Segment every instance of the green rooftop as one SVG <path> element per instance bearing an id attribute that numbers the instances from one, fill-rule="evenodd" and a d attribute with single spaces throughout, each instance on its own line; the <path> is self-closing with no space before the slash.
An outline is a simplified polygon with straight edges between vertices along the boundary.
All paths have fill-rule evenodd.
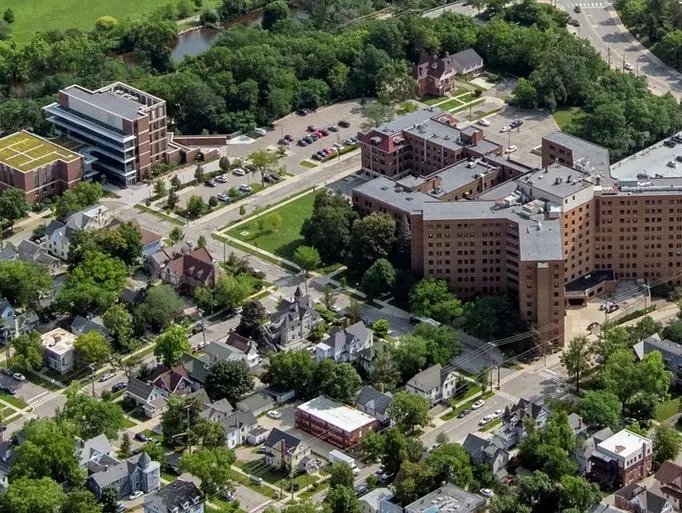
<path id="1" fill-rule="evenodd" d="M 63 147 L 43 139 L 25 131 L 21 131 L 0 139 L 0 163 L 1 163 L 25 173 L 37 168 L 60 160 L 66 162 L 70 162 L 81 157 L 80 155 Z"/>

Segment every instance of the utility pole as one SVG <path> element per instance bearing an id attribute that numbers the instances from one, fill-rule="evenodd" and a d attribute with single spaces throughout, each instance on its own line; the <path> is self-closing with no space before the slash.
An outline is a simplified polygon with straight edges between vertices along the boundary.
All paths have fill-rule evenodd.
<path id="1" fill-rule="evenodd" d="M 227 240 L 223 239 L 223 262 L 225 265 L 226 261 L 226 241 Z"/>
<path id="2" fill-rule="evenodd" d="M 185 408 L 187 412 L 187 439 L 188 451 L 190 455 L 192 451 L 190 439 L 190 410 L 192 406 L 193 405 L 186 405 Z"/>
<path id="3" fill-rule="evenodd" d="M 90 363 L 89 366 L 91 373 L 92 396 L 94 398 L 96 394 L 95 393 L 94 376 L 95 378 L 95 368 L 96 368 L 94 363 Z"/>
<path id="4" fill-rule="evenodd" d="M 199 313 L 201 324 L 203 339 L 204 348 L 206 345 L 206 338 L 205 323 L 204 314 L 203 310 L 199 309 L 198 311 Z"/>
<path id="5" fill-rule="evenodd" d="M 497 368 L 497 386 L 498 392 L 501 388 L 500 377 L 500 366 L 498 363 Z"/>

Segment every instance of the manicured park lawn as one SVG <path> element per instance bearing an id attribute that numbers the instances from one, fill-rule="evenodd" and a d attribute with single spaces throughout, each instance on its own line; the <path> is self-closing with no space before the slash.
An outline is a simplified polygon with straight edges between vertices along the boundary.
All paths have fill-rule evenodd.
<path id="1" fill-rule="evenodd" d="M 10 6 L 15 13 L 15 21 L 11 26 L 12 32 L 17 41 L 21 45 L 28 43 L 36 31 L 65 30 L 71 28 L 76 28 L 91 31 L 97 18 L 107 15 L 113 16 L 121 20 L 127 18 L 149 13 L 167 3 L 169 0 L 89 0 L 85 2 L 81 0 L 0 0 L 0 12 L 4 12 Z"/>
<path id="2" fill-rule="evenodd" d="M 569 108 L 559 109 L 553 113 L 553 117 L 555 121 L 559 126 L 560 130 L 565 130 L 575 120 L 577 121 L 584 113 L 581 108 L 577 107 L 571 107 Z"/>
<path id="3" fill-rule="evenodd" d="M 299 233 L 305 220 L 312 215 L 315 192 L 311 192 L 274 210 L 282 217 L 282 223 L 276 231 L 267 230 L 259 232 L 256 219 L 227 231 L 229 235 L 287 259 L 291 259 L 297 247 L 303 244 L 303 239 Z M 262 214 L 266 217 L 270 214 Z"/>
<path id="4" fill-rule="evenodd" d="M 461 106 L 465 103 L 455 98 L 453 98 L 437 106 L 440 110 L 447 111 Z"/>

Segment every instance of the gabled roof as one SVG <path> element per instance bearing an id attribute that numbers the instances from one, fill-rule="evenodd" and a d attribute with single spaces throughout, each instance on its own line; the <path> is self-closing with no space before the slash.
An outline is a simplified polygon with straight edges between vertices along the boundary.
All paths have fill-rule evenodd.
<path id="1" fill-rule="evenodd" d="M 101 489 L 118 481 L 124 477 L 133 474 L 137 468 L 144 469 L 151 465 L 161 466 L 158 462 L 153 462 L 146 452 L 135 455 L 120 463 L 113 465 L 102 471 L 94 474 L 90 477 Z"/>
<path id="2" fill-rule="evenodd" d="M 237 357 L 243 356 L 243 352 L 236 348 L 231 345 L 222 342 L 216 341 L 211 341 L 204 349 L 204 353 L 210 355 L 214 357 L 218 360 L 225 360 Z"/>
<path id="3" fill-rule="evenodd" d="M 257 425 L 257 420 L 254 414 L 249 411 L 234 411 L 222 420 L 226 433 L 227 433 L 245 426 L 253 426 Z"/>
<path id="4" fill-rule="evenodd" d="M 191 355 L 187 354 L 181 358 L 180 363 L 185 369 L 189 377 L 193 380 L 202 384 L 206 381 L 209 371 L 207 364 Z"/>
<path id="5" fill-rule="evenodd" d="M 184 365 L 180 364 L 169 368 L 163 365 L 158 365 L 152 372 L 149 381 L 155 385 L 165 389 L 171 393 L 175 392 L 181 382 L 185 381 L 191 386 L 191 378 L 190 374 Z"/>
<path id="6" fill-rule="evenodd" d="M 441 385 L 442 381 L 442 376 L 441 376 L 443 369 L 440 364 L 436 364 L 422 371 L 411 378 L 406 384 L 420 391 L 427 393 Z"/>
<path id="7" fill-rule="evenodd" d="M 111 453 L 112 447 L 108 439 L 103 433 L 93 438 L 86 440 L 77 441 L 79 457 L 81 466 L 86 465 L 88 461 L 95 457 L 97 457 Z"/>
<path id="8" fill-rule="evenodd" d="M 46 227 L 46 236 L 50 236 L 55 232 L 65 228 L 65 224 L 61 222 L 56 220 L 52 220 Z"/>
<path id="9" fill-rule="evenodd" d="M 127 393 L 136 397 L 147 402 L 153 390 L 152 386 L 147 384 L 136 378 L 130 378 L 127 389 Z"/>
<path id="10" fill-rule="evenodd" d="M 382 393 L 371 386 L 364 386 L 361 390 L 355 402 L 357 406 L 362 406 L 381 414 L 385 414 L 392 401 L 392 397 L 390 394 Z"/>
<path id="11" fill-rule="evenodd" d="M 234 411 L 233 407 L 226 398 L 224 398 L 217 401 L 206 404 L 206 408 L 202 411 L 201 416 L 207 419 L 211 420 L 215 420 L 227 417 L 230 413 Z"/>
<path id="12" fill-rule="evenodd" d="M 635 483 L 633 483 L 622 488 L 615 493 L 616 497 L 620 497 L 634 505 L 639 511 L 647 513 L 662 513 L 666 510 L 670 510 L 670 504 L 664 496 L 651 489 L 645 487 Z"/>
<path id="13" fill-rule="evenodd" d="M 189 277 L 195 280 L 203 283 L 207 283 L 212 279 L 214 272 L 213 260 L 210 254 L 206 248 L 196 248 L 190 252 L 178 255 L 166 265 L 177 276 Z"/>
<path id="14" fill-rule="evenodd" d="M 478 53 L 474 49 L 470 48 L 459 52 L 451 56 L 454 61 L 455 61 L 463 67 L 472 66 L 482 61 L 482 59 Z"/>
<path id="15" fill-rule="evenodd" d="M 129 221 L 137 230 L 140 233 L 141 237 L 142 246 L 144 247 L 150 244 L 157 242 L 161 240 L 161 236 L 153 232 L 142 227 L 136 219 L 133 219 Z M 115 229 L 124 222 L 118 219 L 114 219 L 107 228 L 111 229 Z"/>
<path id="16" fill-rule="evenodd" d="M 655 479 L 661 483 L 667 484 L 672 483 L 682 488 L 682 466 L 678 465 L 671 461 L 665 461 L 658 470 L 655 475 Z"/>
<path id="17" fill-rule="evenodd" d="M 101 334 L 105 337 L 110 337 L 110 334 L 106 327 L 98 323 L 79 315 L 77 315 L 73 320 L 71 326 L 71 332 L 79 335 L 88 333 L 92 331 L 95 331 Z"/>
<path id="18" fill-rule="evenodd" d="M 273 428 L 270 433 L 264 444 L 267 447 L 272 448 L 278 445 L 280 442 L 284 441 L 285 446 L 284 450 L 287 451 L 293 449 L 295 450 L 298 446 L 302 445 L 303 441 L 291 434 L 280 430 L 276 428 Z"/>
<path id="19" fill-rule="evenodd" d="M 673 342 L 667 339 L 663 339 L 657 334 L 655 334 L 634 345 L 633 349 L 640 360 L 644 358 L 645 355 L 653 351 L 659 351 L 664 355 L 668 355 L 676 357 L 682 357 L 682 345 Z"/>
<path id="20" fill-rule="evenodd" d="M 524 419 L 528 417 L 533 418 L 531 419 L 536 420 L 543 414 L 549 414 L 549 410 L 542 403 L 531 401 L 521 398 L 518 402 L 511 407 L 507 406 L 503 418 L 505 422 L 512 423 L 518 423 L 522 424 Z"/>
<path id="21" fill-rule="evenodd" d="M 235 331 L 231 331 L 228 335 L 225 344 L 245 354 L 249 352 L 254 342 L 254 341 L 248 338 L 242 336 Z"/>
<path id="22" fill-rule="evenodd" d="M 41 246 L 29 240 L 22 240 L 17 247 L 17 255 L 20 260 L 25 261 L 32 261 L 48 265 L 58 264 L 60 262 L 58 258 L 52 256 Z"/>
<path id="23" fill-rule="evenodd" d="M 172 508 L 177 508 L 177 512 L 185 509 L 183 505 L 187 503 L 191 505 L 194 505 L 204 501 L 204 497 L 194 482 L 181 479 L 177 480 L 165 486 L 159 490 L 153 495 L 145 498 L 145 504 L 152 502 L 156 503 L 159 507 L 159 513 L 170 513 Z"/>

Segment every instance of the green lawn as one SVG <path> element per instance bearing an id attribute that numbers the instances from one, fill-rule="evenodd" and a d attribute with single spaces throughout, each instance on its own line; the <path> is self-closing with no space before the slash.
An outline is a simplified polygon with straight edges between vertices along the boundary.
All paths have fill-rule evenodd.
<path id="1" fill-rule="evenodd" d="M 571 107 L 557 110 L 553 113 L 553 117 L 555 121 L 558 125 L 561 130 L 566 130 L 573 122 L 578 120 L 584 115 L 584 111 L 578 107 Z"/>
<path id="2" fill-rule="evenodd" d="M 268 230 L 259 232 L 255 218 L 248 222 L 226 232 L 231 236 L 263 249 L 284 258 L 291 259 L 295 250 L 304 243 L 300 233 L 304 220 L 312 215 L 315 193 L 311 192 L 273 211 L 279 213 L 283 221 L 277 231 Z"/>
<path id="3" fill-rule="evenodd" d="M 443 103 L 438 105 L 438 109 L 439 108 L 444 111 L 448 111 L 461 106 L 465 103 L 455 98 L 453 98 Z"/>
<path id="4" fill-rule="evenodd" d="M 168 0 L 146 0 L 142 2 L 138 0 L 88 0 L 84 2 L 80 0 L 0 0 L 0 11 L 4 12 L 6 8 L 11 7 L 15 15 L 15 22 L 11 25 L 12 33 L 20 45 L 27 43 L 36 31 L 64 30 L 72 28 L 76 28 L 89 31 L 93 29 L 96 19 L 102 16 L 110 15 L 122 20 L 128 17 L 134 17 L 152 12 L 161 6 L 168 3 Z"/>
<path id="5" fill-rule="evenodd" d="M 422 100 L 422 102 L 428 105 L 434 105 L 444 100 L 444 97 L 429 97 L 429 98 Z"/>
<path id="6" fill-rule="evenodd" d="M 655 419 L 661 423 L 680 411 L 680 401 L 682 397 L 678 396 L 658 404 L 655 410 Z"/>
<path id="7" fill-rule="evenodd" d="M 503 419 L 499 418 L 488 423 L 482 427 L 481 426 L 480 431 L 485 432 L 490 431 L 495 428 L 502 424 L 502 420 Z"/>
<path id="8" fill-rule="evenodd" d="M 308 160 L 302 160 L 300 163 L 301 166 L 308 168 L 314 168 L 318 166 L 318 164 Z"/>
<path id="9" fill-rule="evenodd" d="M 20 409 L 24 409 L 24 408 L 28 407 L 28 404 L 19 398 L 4 392 L 0 393 L 0 399 Z"/>

